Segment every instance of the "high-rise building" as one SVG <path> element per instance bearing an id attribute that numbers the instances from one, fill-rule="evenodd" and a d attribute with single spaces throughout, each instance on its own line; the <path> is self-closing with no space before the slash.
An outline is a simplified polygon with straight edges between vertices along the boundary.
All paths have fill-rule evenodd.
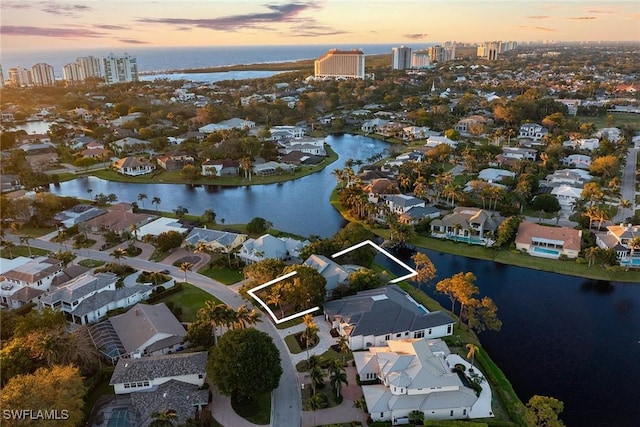
<path id="1" fill-rule="evenodd" d="M 411 68 L 411 64 L 412 54 L 411 56 L 412 48 L 401 46 L 392 48 L 392 56 L 393 54 L 392 63 L 393 69 L 398 70 L 408 69 Z"/>
<path id="2" fill-rule="evenodd" d="M 68 83 L 74 83 L 83 82 L 85 79 L 85 75 L 83 67 L 77 63 L 70 63 L 63 66 L 63 79 Z"/>
<path id="3" fill-rule="evenodd" d="M 33 85 L 38 86 L 55 86 L 55 80 L 54 69 L 51 65 L 44 63 L 39 63 L 34 65 L 31 69 L 31 73 Z"/>
<path id="4" fill-rule="evenodd" d="M 112 53 L 103 59 L 104 69 L 104 79 L 107 84 L 130 82 L 138 81 L 137 61 L 135 57 L 130 56 L 126 53 L 121 57 L 116 56 Z"/>
<path id="5" fill-rule="evenodd" d="M 104 73 L 103 73 L 100 59 L 93 56 L 88 56 L 84 57 L 78 57 L 75 62 L 82 68 L 84 75 L 84 79 L 91 78 L 104 78 Z"/>
<path id="6" fill-rule="evenodd" d="M 416 69 L 426 68 L 430 67 L 431 63 L 429 54 L 428 50 L 424 49 L 425 50 L 420 50 L 412 52 L 411 68 Z"/>
<path id="7" fill-rule="evenodd" d="M 10 86 L 19 87 L 25 87 L 30 86 L 33 84 L 30 70 L 22 67 L 13 67 L 8 70 L 8 78 Z"/>
<path id="8" fill-rule="evenodd" d="M 315 70 L 314 77 L 351 78 L 357 78 L 364 79 L 365 73 L 365 60 L 364 53 L 359 49 L 345 50 L 331 49 L 319 58 L 315 60 L 314 66 Z"/>
<path id="9" fill-rule="evenodd" d="M 509 41 L 505 42 L 501 41 L 493 41 L 491 42 L 486 42 L 478 45 L 477 50 L 477 57 L 484 58 L 490 60 L 497 60 L 500 54 L 507 52 L 516 48 L 518 43 L 514 41 Z"/>

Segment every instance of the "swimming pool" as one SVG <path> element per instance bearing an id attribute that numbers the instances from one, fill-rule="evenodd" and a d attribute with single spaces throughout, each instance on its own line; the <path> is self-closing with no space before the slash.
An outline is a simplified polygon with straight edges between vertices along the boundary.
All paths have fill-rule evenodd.
<path id="1" fill-rule="evenodd" d="M 485 245 L 485 241 L 481 238 L 472 236 L 447 235 L 446 238 L 450 240 L 472 244 Z"/>
<path id="2" fill-rule="evenodd" d="M 534 246 L 532 250 L 533 252 L 551 256 L 558 257 L 559 257 L 560 253 L 560 251 L 559 250 L 542 247 L 538 246 Z"/>
<path id="3" fill-rule="evenodd" d="M 129 420 L 128 408 L 115 408 L 112 412 L 107 424 L 107 427 L 133 427 Z"/>
<path id="4" fill-rule="evenodd" d="M 635 258 L 627 258 L 620 261 L 620 265 L 622 266 L 633 267 L 640 267 L 640 258 L 633 257 Z"/>

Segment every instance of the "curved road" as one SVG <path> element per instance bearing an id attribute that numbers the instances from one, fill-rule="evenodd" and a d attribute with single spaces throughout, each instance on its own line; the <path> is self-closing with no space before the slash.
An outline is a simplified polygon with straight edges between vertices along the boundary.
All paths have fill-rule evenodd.
<path id="1" fill-rule="evenodd" d="M 266 320 L 258 323 L 255 327 L 271 336 L 280 353 L 283 372 L 278 388 L 272 392 L 271 425 L 276 426 L 291 426 L 295 424 L 300 425 L 302 420 L 301 394 L 296 371 L 286 346 L 272 322 Z M 237 309 L 241 304 L 253 305 L 248 303 L 243 298 L 224 284 L 197 273 L 188 272 L 188 282 L 214 296 L 229 305 Z M 153 271 L 167 269 L 172 276 L 179 278 L 184 277 L 184 273 L 174 266 L 145 260 L 126 257 L 126 263 L 137 269 Z M 114 261 L 108 253 L 90 249 L 80 249 L 74 251 L 78 256 L 103 261 Z M 29 244 L 33 247 L 55 252 L 61 249 L 61 244 L 34 238 Z M 14 243 L 19 244 L 19 239 L 9 233 L 8 236 Z"/>

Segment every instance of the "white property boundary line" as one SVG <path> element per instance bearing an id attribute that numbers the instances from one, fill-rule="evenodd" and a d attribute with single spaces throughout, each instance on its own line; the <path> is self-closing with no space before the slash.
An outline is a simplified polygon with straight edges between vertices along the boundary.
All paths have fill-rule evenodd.
<path id="1" fill-rule="evenodd" d="M 404 268 L 410 272 L 405 275 L 392 280 L 388 283 L 397 283 L 409 278 L 413 277 L 418 275 L 418 272 L 410 267 L 394 256 L 382 248 L 371 241 L 367 240 L 332 255 L 332 259 L 338 257 L 354 250 L 366 245 L 369 245 L 373 247 L 378 251 L 382 253 L 397 263 Z"/>
<path id="2" fill-rule="evenodd" d="M 279 319 L 277 317 L 265 302 L 256 295 L 254 294 L 258 291 L 296 275 L 298 271 L 293 271 L 284 275 L 251 289 L 247 293 L 263 307 L 272 318 L 276 324 L 279 324 L 305 315 L 319 310 L 320 308 L 317 306 L 289 316 Z M 410 272 L 405 275 L 392 280 L 388 283 L 396 283 L 418 275 L 418 272 L 376 244 L 369 240 L 367 240 L 331 255 L 335 258 L 357 249 L 366 245 L 369 245 L 378 251 L 382 253 L 404 268 Z"/>

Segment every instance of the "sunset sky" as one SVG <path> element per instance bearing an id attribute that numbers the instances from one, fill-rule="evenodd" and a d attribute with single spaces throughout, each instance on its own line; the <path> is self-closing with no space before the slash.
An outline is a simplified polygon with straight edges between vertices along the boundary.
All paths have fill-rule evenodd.
<path id="1" fill-rule="evenodd" d="M 154 46 L 269 45 L 314 44 L 437 43 L 446 41 L 479 42 L 494 40 L 535 41 L 540 40 L 575 41 L 640 41 L 640 0 L 609 1 L 550 1 L 510 0 L 478 1 L 446 0 L 139 0 L 2 0 L 0 4 L 0 33 L 2 49 L 118 48 Z"/>

